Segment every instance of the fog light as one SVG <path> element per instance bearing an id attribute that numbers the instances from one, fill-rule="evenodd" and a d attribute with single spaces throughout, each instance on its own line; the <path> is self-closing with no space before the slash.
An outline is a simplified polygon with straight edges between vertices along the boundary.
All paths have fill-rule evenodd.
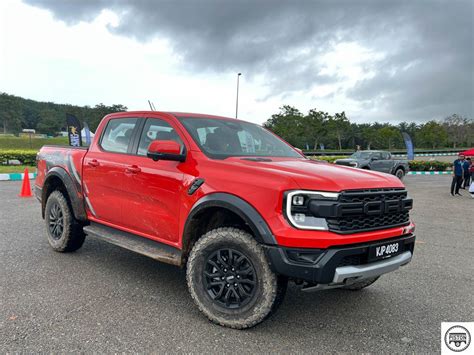
<path id="1" fill-rule="evenodd" d="M 294 215 L 294 218 L 296 222 L 304 223 L 306 219 L 306 216 L 304 214 L 298 213 Z"/>
<path id="2" fill-rule="evenodd" d="M 411 226 L 404 227 L 403 230 L 402 234 L 413 234 L 415 230 L 415 225 L 409 225 Z"/>
<path id="3" fill-rule="evenodd" d="M 315 264 L 323 254 L 323 252 L 318 250 L 313 250 L 308 252 L 299 250 L 295 250 L 287 249 L 286 252 L 289 259 L 296 262 L 310 264 Z"/>
<path id="4" fill-rule="evenodd" d="M 293 197 L 293 205 L 298 206 L 302 206 L 304 203 L 304 197 L 299 195 Z"/>

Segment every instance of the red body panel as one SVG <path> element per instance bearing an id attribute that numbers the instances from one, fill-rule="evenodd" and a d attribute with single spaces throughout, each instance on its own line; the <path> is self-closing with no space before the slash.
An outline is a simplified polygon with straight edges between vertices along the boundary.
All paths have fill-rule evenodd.
<path id="1" fill-rule="evenodd" d="M 269 162 L 244 160 L 237 158 L 214 160 L 203 154 L 173 113 L 147 112 L 126 112 L 105 116 L 98 128 L 93 143 L 88 151 L 53 147 L 42 148 L 39 156 L 37 185 L 41 188 L 48 170 L 46 163 L 54 154 L 63 157 L 61 162 L 58 158 L 58 165 L 65 169 L 70 175 L 74 174 L 64 161 L 71 160 L 80 177 L 80 193 L 84 195 L 89 219 L 181 248 L 185 222 L 194 204 L 202 197 L 215 192 L 222 192 L 235 195 L 247 202 L 257 210 L 269 226 L 278 244 L 282 246 L 304 248 L 327 248 L 331 246 L 352 244 L 394 237 L 402 235 L 405 227 L 342 235 L 326 231 L 312 231 L 296 229 L 287 222 L 282 211 L 284 191 L 297 189 L 339 192 L 343 190 L 377 188 L 393 188 L 404 187 L 398 178 L 391 175 L 312 161 L 301 158 L 272 158 Z M 118 117 L 161 118 L 169 123 L 180 136 L 186 147 L 187 155 L 185 162 L 160 160 L 156 162 L 146 157 L 128 154 L 110 153 L 103 151 L 97 143 L 108 120 Z M 187 191 L 194 179 L 199 177 L 205 179 L 205 184 L 192 195 L 188 195 Z M 216 117 L 206 115 L 188 114 L 195 117 Z M 126 170 L 133 165 L 133 171 Z"/>

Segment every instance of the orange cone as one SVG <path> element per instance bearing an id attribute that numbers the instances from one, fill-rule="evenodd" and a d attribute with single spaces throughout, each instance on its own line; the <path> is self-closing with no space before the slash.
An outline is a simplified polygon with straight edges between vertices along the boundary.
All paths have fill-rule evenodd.
<path id="1" fill-rule="evenodd" d="M 29 175 L 28 170 L 26 167 L 24 171 L 24 176 L 21 191 L 19 196 L 22 197 L 32 197 L 32 193 L 31 189 Z"/>

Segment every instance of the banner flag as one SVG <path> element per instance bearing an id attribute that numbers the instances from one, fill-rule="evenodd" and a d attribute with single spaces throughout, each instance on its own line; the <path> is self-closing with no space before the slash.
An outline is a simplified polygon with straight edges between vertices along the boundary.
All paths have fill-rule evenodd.
<path id="1" fill-rule="evenodd" d="M 90 130 L 87 123 L 85 122 L 83 122 L 84 126 L 85 138 L 85 144 L 88 146 L 90 146 L 91 142 L 91 137 Z"/>
<path id="2" fill-rule="evenodd" d="M 81 130 L 81 126 L 79 121 L 76 116 L 70 114 L 66 114 L 67 128 L 69 141 L 69 145 L 77 147 L 82 146 Z"/>
<path id="3" fill-rule="evenodd" d="M 411 138 L 409 134 L 405 132 L 402 132 L 402 135 L 406 146 L 407 152 L 407 159 L 411 161 L 412 160 L 414 160 L 414 146 Z"/>

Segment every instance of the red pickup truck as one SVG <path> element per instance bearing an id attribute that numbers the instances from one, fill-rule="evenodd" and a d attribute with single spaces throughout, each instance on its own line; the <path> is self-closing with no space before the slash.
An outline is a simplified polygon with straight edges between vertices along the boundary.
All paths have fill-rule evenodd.
<path id="1" fill-rule="evenodd" d="M 414 226 L 409 217 L 413 202 L 400 180 L 391 175 L 309 160 L 280 138 L 258 125 L 230 118 L 188 113 L 144 112 L 113 113 L 102 119 L 90 148 L 44 146 L 38 154 L 38 176 L 35 182 L 35 193 L 41 204 L 49 243 L 55 251 L 68 252 L 80 249 L 87 234 L 167 263 L 185 267 L 189 291 L 199 309 L 212 321 L 223 326 L 240 329 L 254 326 L 266 318 L 282 301 L 289 280 L 296 282 L 306 291 L 336 288 L 359 290 L 372 284 L 382 275 L 410 262 L 414 247 Z"/>

